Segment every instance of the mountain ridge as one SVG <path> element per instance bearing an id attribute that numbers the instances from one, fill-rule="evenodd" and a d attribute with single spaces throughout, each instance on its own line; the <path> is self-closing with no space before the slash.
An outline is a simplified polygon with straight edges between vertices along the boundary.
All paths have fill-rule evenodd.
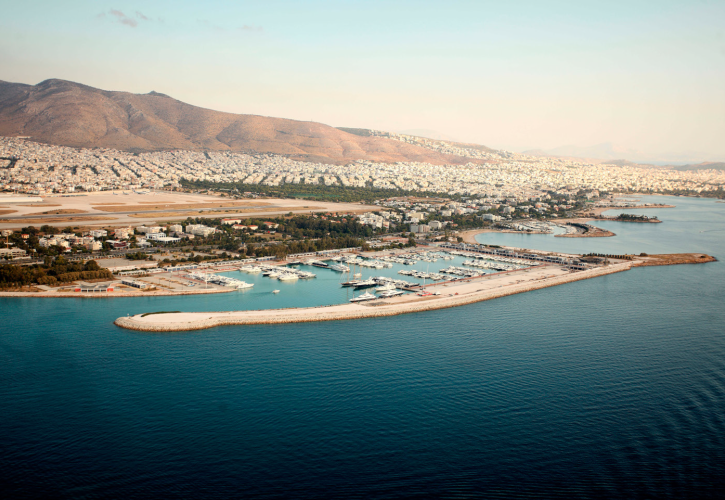
<path id="1" fill-rule="evenodd" d="M 191 105 L 155 91 L 144 94 L 99 89 L 82 84 L 59 79 L 49 79 L 33 85 L 0 81 L 0 135 L 29 137 L 35 141 L 71 147 L 103 147 L 135 152 L 179 149 L 277 154 L 299 160 L 341 164 L 359 160 L 387 162 L 413 161 L 437 164 L 462 164 L 478 160 L 441 153 L 418 146 L 384 138 L 359 136 L 321 123 L 216 111 Z"/>

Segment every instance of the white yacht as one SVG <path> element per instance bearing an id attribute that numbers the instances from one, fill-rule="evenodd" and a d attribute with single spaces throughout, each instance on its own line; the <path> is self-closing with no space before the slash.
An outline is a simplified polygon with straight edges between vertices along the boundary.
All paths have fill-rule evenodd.
<path id="1" fill-rule="evenodd" d="M 330 269 L 339 272 L 349 272 L 350 268 L 342 264 L 334 264 L 329 266 Z"/>
<path id="2" fill-rule="evenodd" d="M 384 291 L 380 293 L 379 297 L 382 298 L 389 298 L 401 295 L 405 294 L 403 293 L 405 292 L 401 291 L 393 289 L 393 290 Z"/>
<path id="3" fill-rule="evenodd" d="M 237 290 L 248 289 L 253 287 L 255 285 L 242 281 L 236 286 Z"/>
<path id="4" fill-rule="evenodd" d="M 376 288 L 376 292 L 384 292 L 389 291 L 396 290 L 396 286 L 392 283 L 388 283 L 386 284 Z"/>
<path id="5" fill-rule="evenodd" d="M 374 294 L 367 292 L 357 297 L 350 299 L 350 302 L 359 302 L 373 300 L 377 298 Z"/>
<path id="6" fill-rule="evenodd" d="M 283 281 L 291 281 L 296 280 L 300 277 L 296 274 L 292 273 L 284 273 L 278 276 L 278 280 Z"/>

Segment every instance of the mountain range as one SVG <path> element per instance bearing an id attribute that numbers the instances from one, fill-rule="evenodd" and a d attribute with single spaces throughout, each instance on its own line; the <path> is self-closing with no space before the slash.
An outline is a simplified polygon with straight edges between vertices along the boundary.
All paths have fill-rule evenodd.
<path id="1" fill-rule="evenodd" d="M 476 160 L 441 153 L 411 144 L 385 138 L 354 134 L 320 123 L 216 111 L 190 105 L 158 92 L 143 94 L 103 90 L 65 80 L 52 79 L 33 85 L 0 81 L 0 135 L 28 137 L 33 140 L 56 145 L 88 148 L 101 147 L 136 152 L 181 149 L 202 151 L 227 151 L 251 153 L 272 153 L 300 160 L 342 164 L 357 160 L 368 160 L 385 162 L 416 161 L 437 164 L 462 164 Z"/>
<path id="2" fill-rule="evenodd" d="M 679 151 L 661 152 L 657 154 L 650 154 L 635 150 L 625 148 L 607 142 L 590 146 L 580 146 L 568 145 L 546 150 L 538 149 L 523 151 L 526 155 L 545 157 L 555 157 L 586 160 L 596 163 L 604 162 L 608 163 L 650 165 L 667 166 L 688 164 L 698 164 L 704 160 L 717 161 L 709 154 L 696 151 Z"/>
<path id="3" fill-rule="evenodd" d="M 551 156 L 569 158 L 574 158 L 604 160 L 620 160 L 626 158 L 631 160 L 637 156 L 637 152 L 617 147 L 610 143 L 604 143 L 593 146 L 582 147 L 571 145 L 563 146 L 552 149 L 544 150 L 538 149 L 523 151 L 523 154 L 534 156 L 551 157 Z"/>

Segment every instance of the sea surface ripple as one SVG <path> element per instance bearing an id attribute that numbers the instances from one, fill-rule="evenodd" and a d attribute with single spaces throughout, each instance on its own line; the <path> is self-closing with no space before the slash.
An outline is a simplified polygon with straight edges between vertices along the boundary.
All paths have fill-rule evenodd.
<path id="1" fill-rule="evenodd" d="M 722 259 L 713 264 L 644 268 L 452 309 L 376 319 L 288 325 L 222 327 L 196 332 L 149 334 L 119 329 L 111 321 L 142 306 L 173 310 L 196 304 L 197 310 L 214 308 L 211 298 L 102 300 L 0 299 L 4 319 L 0 328 L 0 470 L 5 498 L 369 498 L 722 498 L 725 456 L 725 254 L 725 205 L 709 200 L 654 197 L 679 207 L 654 211 L 664 224 L 611 226 L 618 237 L 581 240 L 517 235 L 483 235 L 505 245 L 520 240 L 530 247 L 608 252 L 704 251 Z"/>

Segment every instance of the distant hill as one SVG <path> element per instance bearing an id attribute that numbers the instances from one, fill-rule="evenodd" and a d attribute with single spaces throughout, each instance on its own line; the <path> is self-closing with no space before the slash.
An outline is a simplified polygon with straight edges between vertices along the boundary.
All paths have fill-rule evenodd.
<path id="1" fill-rule="evenodd" d="M 448 142 L 460 142 L 451 137 L 434 130 L 426 129 L 411 129 L 399 131 L 399 133 L 437 140 Z"/>
<path id="2" fill-rule="evenodd" d="M 623 161 L 622 158 L 632 158 L 638 156 L 635 151 L 626 150 L 615 146 L 611 143 L 604 143 L 587 147 L 581 147 L 570 145 L 547 150 L 538 149 L 534 150 L 524 151 L 523 154 L 534 156 L 550 156 L 587 159 L 608 160 L 616 160 Z"/>
<path id="3" fill-rule="evenodd" d="M 689 165 L 685 165 L 674 167 L 675 170 L 684 171 L 703 170 L 707 169 L 718 170 L 725 170 L 725 162 L 704 162 L 697 164 Z"/>
<path id="4" fill-rule="evenodd" d="M 486 146 L 468 143 L 462 143 L 451 140 L 439 139 L 432 137 L 433 134 L 428 136 L 424 136 L 410 133 L 414 131 L 409 131 L 405 132 L 397 132 L 397 134 L 413 136 L 422 139 L 426 139 L 439 143 L 444 142 L 452 146 L 476 150 L 486 152 L 495 152 L 495 150 Z M 340 127 L 338 127 L 338 129 L 346 132 L 364 137 L 369 137 L 373 135 L 371 129 Z M 424 132 L 426 131 L 421 129 L 417 132 Z"/>
<path id="5" fill-rule="evenodd" d="M 417 161 L 438 164 L 462 164 L 472 160 L 393 140 L 351 133 L 319 123 L 215 111 L 187 104 L 155 91 L 145 94 L 101 90 L 74 82 L 53 79 L 30 85 L 0 81 L 0 136 L 26 136 L 39 142 L 76 147 L 104 147 L 130 151 L 150 151 L 176 149 L 282 154 L 295 159 L 341 164 L 360 159 L 388 162 Z"/>

